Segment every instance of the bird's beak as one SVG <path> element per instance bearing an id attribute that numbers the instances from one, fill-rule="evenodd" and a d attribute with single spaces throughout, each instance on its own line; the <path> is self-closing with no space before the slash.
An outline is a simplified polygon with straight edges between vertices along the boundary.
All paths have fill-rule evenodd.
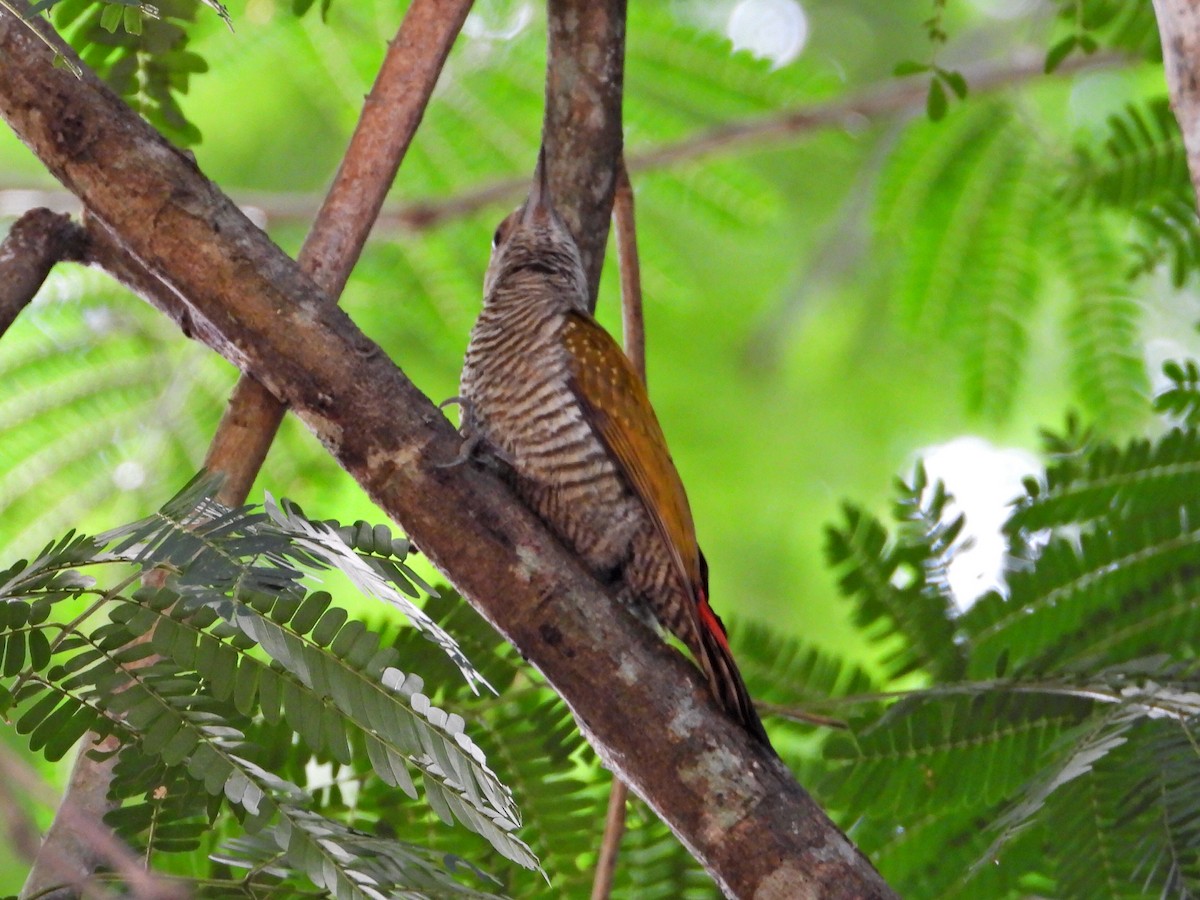
<path id="1" fill-rule="evenodd" d="M 551 199 L 545 155 L 544 144 L 540 150 L 529 195 L 523 210 L 521 218 L 523 224 L 530 224 L 537 221 L 547 221 L 553 213 L 553 204 Z"/>

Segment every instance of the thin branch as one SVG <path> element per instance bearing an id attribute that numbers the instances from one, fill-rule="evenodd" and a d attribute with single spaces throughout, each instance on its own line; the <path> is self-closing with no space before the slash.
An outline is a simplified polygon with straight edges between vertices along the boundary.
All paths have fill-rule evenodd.
<path id="1" fill-rule="evenodd" d="M 928 77 L 915 76 L 879 84 L 847 97 L 802 107 L 780 114 L 721 125 L 681 142 L 634 156 L 630 161 L 631 171 L 667 166 L 751 145 L 757 147 L 770 142 L 791 139 L 800 134 L 833 127 L 856 130 L 882 116 L 897 113 L 919 114 L 924 111 L 928 89 Z M 972 95 L 986 94 L 1034 79 L 1046 79 L 1044 51 L 1021 54 L 1009 62 L 990 61 L 962 69 L 961 74 L 967 79 Z M 1120 54 L 1104 53 L 1090 56 L 1081 55 L 1067 60 L 1055 71 L 1057 76 L 1129 63 L 1130 57 Z"/>
<path id="2" fill-rule="evenodd" d="M 795 140 L 832 128 L 856 129 L 887 116 L 920 114 L 925 108 L 925 82 L 916 77 L 873 85 L 851 96 L 715 126 L 675 142 L 626 154 L 629 171 L 638 172 L 666 169 L 697 159 L 755 149 L 767 142 Z M 528 174 L 494 181 L 443 199 L 427 199 L 387 205 L 380 211 L 374 233 L 422 232 L 471 215 L 489 207 L 517 202 L 529 190 Z M 987 62 L 961 69 L 975 96 L 986 95 L 1029 82 L 1130 64 L 1130 57 L 1108 53 L 1070 57 L 1049 77 L 1044 72 L 1044 54 L 1021 54 L 1007 63 Z M 260 224 L 311 221 L 319 205 L 311 194 L 254 193 L 238 196 L 243 212 Z M 65 212 L 79 212 L 79 202 L 70 192 L 16 187 L 0 188 L 0 216 L 13 215 L 34 205 Z"/>
<path id="3" fill-rule="evenodd" d="M 340 295 L 370 233 L 426 109 L 448 55 L 471 8 L 472 0 L 414 0 L 388 50 L 337 174 L 298 257 L 299 265 L 330 298 Z"/>
<path id="4" fill-rule="evenodd" d="M 754 324 L 739 354 L 746 369 L 765 379 L 778 367 L 787 347 L 791 346 L 797 322 L 816 297 L 827 294 L 830 285 L 842 281 L 846 274 L 864 264 L 872 250 L 869 216 L 876 201 L 877 181 L 901 134 L 902 128 L 898 123 L 876 141 L 845 192 L 838 211 L 829 223 L 819 230 L 815 248 L 796 266 L 801 278 L 782 292 L 777 301 L 765 310 L 760 321 Z"/>
<path id="5" fill-rule="evenodd" d="M 624 349 L 643 382 L 647 384 L 646 361 L 646 343 L 639 257 L 637 245 L 634 196 L 627 169 L 622 158 L 618 165 L 617 183 L 614 201 L 614 218 L 619 267 L 622 302 L 622 320 Z"/>
<path id="6" fill-rule="evenodd" d="M 801 106 L 774 114 L 724 123 L 676 142 L 625 154 L 628 170 L 635 173 L 672 167 L 701 158 L 756 149 L 768 143 L 791 140 L 830 128 L 859 129 L 879 118 L 896 114 L 911 115 L 924 113 L 928 81 L 915 77 L 875 84 L 849 96 Z M 426 230 L 449 220 L 465 217 L 493 204 L 514 202 L 528 190 L 528 176 L 497 181 L 443 200 L 416 201 L 383 213 L 380 225 L 407 230 Z M 1033 81 L 1130 64 L 1129 56 L 1101 52 L 1090 56 L 1078 55 L 1065 60 L 1050 77 L 1044 73 L 1044 52 L 1028 52 L 1002 63 L 990 61 L 961 69 L 973 95 L 984 95 Z"/>
<path id="7" fill-rule="evenodd" d="M 72 243 L 79 239 L 79 230 L 67 216 L 39 208 L 30 210 L 14 223 L 0 246 L 0 338 L 4 335 L 22 310 L 31 302 L 55 263 L 70 255 Z"/>
<path id="8" fill-rule="evenodd" d="M 563 696 L 603 760 L 647 800 L 730 896 L 819 896 L 833 900 L 894 896 L 864 858 L 801 788 L 780 761 L 719 710 L 694 667 L 640 624 L 545 529 L 497 476 L 478 465 L 443 468 L 462 444 L 453 426 L 386 356 L 182 154 L 176 151 L 88 72 L 80 80 L 54 66 L 53 55 L 19 22 L 0 11 L 0 114 L 50 171 L 115 232 L 138 259 L 188 301 L 200 337 L 287 403 L 378 504 Z"/>
<path id="9" fill-rule="evenodd" d="M 614 777 L 612 782 L 605 821 L 603 839 L 598 857 L 590 900 L 606 900 L 610 897 L 621 840 L 625 831 L 628 788 L 619 778 Z"/>
<path id="10" fill-rule="evenodd" d="M 29 4 L 20 0 L 0 0 L 0 6 L 14 16 L 28 19 L 32 15 Z M 59 61 L 67 66 L 73 74 L 77 76 L 82 72 L 80 61 L 59 56 Z M 35 29 L 30 30 L 51 49 L 55 49 L 55 45 L 39 31 Z"/>
<path id="11" fill-rule="evenodd" d="M 646 377 L 645 339 L 639 264 L 637 250 L 633 191 L 623 159 L 618 160 L 616 185 L 613 208 L 622 300 L 623 343 L 625 352 L 645 384 Z M 602 841 L 593 882 L 591 900 L 606 900 L 610 896 L 621 842 L 625 829 L 628 786 L 615 776 L 612 781 Z"/>
<path id="12" fill-rule="evenodd" d="M 810 705 L 833 709 L 869 705 L 893 703 L 902 700 L 930 700 L 948 697 L 1002 694 L 1067 697 L 1136 710 L 1139 715 L 1154 718 L 1171 718 L 1183 723 L 1196 717 L 1198 710 L 1197 696 L 1189 684 L 1147 681 L 1143 683 L 1123 679 L 1110 684 L 1102 681 L 1037 680 L 1025 681 L 1006 679 L 954 682 L 925 687 L 822 698 Z M 837 728 L 847 727 L 843 721 L 811 713 L 808 708 L 783 705 L 764 705 L 774 715 L 811 724 Z"/>
<path id="13" fill-rule="evenodd" d="M 915 77 L 873 85 L 849 96 L 797 107 L 774 114 L 725 123 L 699 132 L 677 142 L 625 154 L 628 170 L 635 173 L 667 168 L 701 158 L 755 149 L 772 142 L 792 140 L 830 128 L 857 129 L 885 115 L 923 113 L 926 101 L 927 82 Z M 489 206 L 517 201 L 528 190 L 528 176 L 524 175 L 492 182 L 445 199 L 420 200 L 382 211 L 379 226 L 401 231 L 423 231 L 449 221 L 469 216 Z M 1130 57 L 1107 53 L 1068 58 L 1050 77 L 1044 73 L 1044 54 L 1024 53 L 1005 63 L 987 62 L 962 69 L 974 95 L 986 95 L 1030 81 L 1129 64 Z M 258 208 L 285 220 L 297 206 L 293 200 L 282 204 L 262 196 Z"/>
<path id="14" fill-rule="evenodd" d="M 50 806 L 57 802 L 57 793 L 40 777 L 36 771 L 5 744 L 0 744 L 0 807 L 5 810 L 5 834 L 7 845 L 18 858 L 31 862 L 35 859 L 41 840 L 40 831 L 35 819 L 18 796 L 18 790 L 38 802 Z"/>

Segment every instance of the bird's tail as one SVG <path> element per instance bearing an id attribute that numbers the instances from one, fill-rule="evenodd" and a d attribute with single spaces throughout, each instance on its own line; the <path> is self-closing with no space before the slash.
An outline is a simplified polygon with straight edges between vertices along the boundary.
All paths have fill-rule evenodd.
<path id="1" fill-rule="evenodd" d="M 700 640 L 700 662 L 707 676 L 713 694 L 730 714 L 741 723 L 753 735 L 769 747 L 770 742 L 731 652 L 723 624 L 708 604 L 706 597 L 700 596 L 698 605 Z"/>

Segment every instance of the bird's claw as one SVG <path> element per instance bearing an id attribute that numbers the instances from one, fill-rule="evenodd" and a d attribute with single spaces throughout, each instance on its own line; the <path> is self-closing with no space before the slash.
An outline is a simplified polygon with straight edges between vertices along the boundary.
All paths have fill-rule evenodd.
<path id="1" fill-rule="evenodd" d="M 458 405 L 462 412 L 462 430 L 465 439 L 454 459 L 444 463 L 435 464 L 435 468 L 453 468 L 465 463 L 478 453 L 481 447 L 485 446 L 485 439 L 476 429 L 472 411 L 472 403 L 464 396 L 455 396 L 446 399 L 438 405 L 439 410 L 451 405 Z M 510 467 L 515 467 L 514 461 L 510 454 L 492 444 L 486 444 L 486 453 L 480 455 L 483 462 L 493 469 L 498 461 Z"/>
<path id="2" fill-rule="evenodd" d="M 472 457 L 483 440 L 479 435 L 471 435 L 464 440 L 457 455 L 450 461 L 443 463 L 435 463 L 433 467 L 437 469 L 445 469 L 454 468 L 465 463 Z"/>

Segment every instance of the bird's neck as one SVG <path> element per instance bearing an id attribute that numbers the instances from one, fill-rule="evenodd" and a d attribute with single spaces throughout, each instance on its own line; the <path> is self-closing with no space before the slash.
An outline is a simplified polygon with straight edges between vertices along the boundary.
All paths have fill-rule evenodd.
<path id="1" fill-rule="evenodd" d="M 563 315 L 572 310 L 586 311 L 586 301 L 577 290 L 573 290 L 569 279 L 535 270 L 520 270 L 507 277 L 503 284 L 494 287 L 484 299 L 484 311 L 493 315 L 507 316 L 512 314 L 549 316 Z"/>

